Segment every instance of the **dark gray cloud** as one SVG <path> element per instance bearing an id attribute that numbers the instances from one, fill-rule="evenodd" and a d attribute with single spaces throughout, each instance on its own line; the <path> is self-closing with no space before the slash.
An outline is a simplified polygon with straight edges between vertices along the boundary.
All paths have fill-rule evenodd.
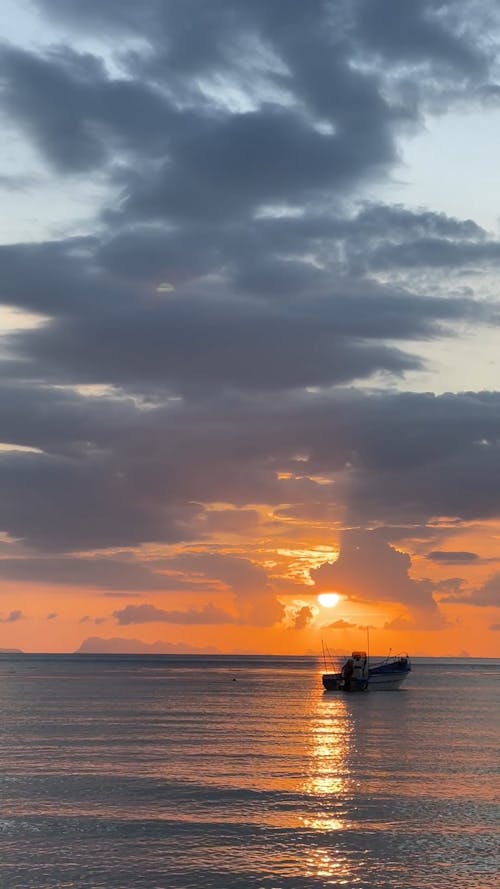
<path id="1" fill-rule="evenodd" d="M 233 504 L 238 515 L 257 523 L 256 512 L 248 505 L 271 504 L 277 508 L 276 518 L 337 520 L 345 507 L 358 524 L 407 522 L 407 528 L 389 530 L 389 539 L 411 536 L 411 526 L 439 515 L 476 519 L 498 516 L 499 488 L 500 397 L 494 393 L 446 395 L 365 393 L 348 390 L 326 393 L 293 392 L 279 399 L 259 393 L 208 396 L 200 400 L 161 400 L 147 405 L 114 392 L 94 398 L 66 389 L 1 386 L 2 438 L 9 443 L 40 449 L 40 453 L 6 451 L 0 454 L 1 525 L 10 536 L 43 550 L 73 550 L 134 545 L 142 541 L 174 542 L 207 539 L 217 531 L 217 514 L 206 510 L 206 503 Z M 79 560 L 73 569 L 67 561 L 6 561 L 3 570 L 24 580 L 40 572 L 46 582 L 86 582 L 118 589 L 160 589 L 178 581 L 152 574 L 152 566 L 130 563 L 127 569 L 109 560 Z M 225 528 L 231 529 L 232 509 L 224 511 Z"/>
<path id="2" fill-rule="evenodd" d="M 376 342 L 376 327 L 380 328 L 383 315 L 374 320 L 371 330 L 369 319 L 355 321 L 354 314 L 363 301 L 347 305 L 345 315 L 334 316 L 336 307 L 333 299 L 322 315 L 320 305 L 308 315 L 303 306 L 288 311 L 267 306 L 241 303 L 234 305 L 228 300 L 207 301 L 175 299 L 150 314 L 138 311 L 55 322 L 39 330 L 17 333 L 9 338 L 10 347 L 26 360 L 25 375 L 42 374 L 45 379 L 61 379 L 68 383 L 106 383 L 146 389 L 157 388 L 162 384 L 174 394 L 204 391 L 208 388 L 278 389 L 351 382 L 382 370 L 398 375 L 421 366 L 421 361 L 397 348 Z M 425 314 L 413 324 L 407 323 L 394 311 L 392 320 L 399 328 L 406 327 L 410 336 L 416 335 L 415 328 L 427 328 L 433 324 Z M 454 305 L 429 301 L 429 312 L 448 317 L 458 312 Z M 391 304 L 390 298 L 387 313 L 391 322 Z M 337 309 L 342 312 L 342 299 Z"/>
<path id="3" fill-rule="evenodd" d="M 230 40 L 240 33 L 247 34 L 252 25 L 284 48 L 294 45 L 302 51 L 297 64 L 319 47 L 349 38 L 366 50 L 376 51 L 389 62 L 398 59 L 407 66 L 437 62 L 452 68 L 451 75 L 474 73 L 484 67 L 488 45 L 477 44 L 477 39 L 491 11 L 486 3 L 481 7 L 472 0 L 456 0 L 440 3 L 438 8 L 429 0 L 401 4 L 394 0 L 350 0 L 318 3 L 313 17 L 298 0 L 275 4 L 258 0 L 250 6 L 242 0 L 212 3 L 209 9 L 201 0 L 186 0 L 181 7 L 172 0 L 150 0 L 145 11 L 130 0 L 110 0 L 105 4 L 92 0 L 83 5 L 76 0 L 38 0 L 38 6 L 56 22 L 61 22 L 98 34 L 134 34 L 144 31 L 167 62 L 172 57 L 172 67 L 198 73 L 233 60 L 236 48 Z M 318 44 L 309 46 L 314 36 Z"/>
<path id="4" fill-rule="evenodd" d="M 466 266 L 479 267 L 489 264 L 497 265 L 500 261 L 500 244 L 496 241 L 490 241 L 479 243 L 456 241 L 428 237 L 417 239 L 409 243 L 385 244 L 377 248 L 370 260 L 370 264 L 373 269 L 416 268 L 424 268 L 428 267 L 447 268 Z"/>
<path id="5" fill-rule="evenodd" d="M 473 85 L 487 87 L 491 51 L 481 39 L 481 21 L 469 15 L 470 3 L 460 3 L 459 23 L 452 5 L 441 7 L 438 15 L 429 3 L 318 3 L 312 16 L 297 1 L 278 4 L 234 2 L 163 4 L 150 0 L 141 12 L 128 3 L 110 3 L 100 12 L 93 3 L 80 10 L 73 4 L 38 3 L 47 15 L 91 32 L 144 38 L 144 52 L 117 52 L 125 75 L 111 77 L 100 59 L 62 47 L 40 56 L 8 46 L 3 51 L 6 108 L 30 133 L 47 158 L 63 170 L 81 170 L 107 163 L 112 151 L 139 153 L 142 163 L 121 171 L 120 180 L 127 183 L 125 212 L 151 217 L 186 218 L 244 213 L 263 201 L 304 199 L 379 172 L 396 158 L 394 135 L 401 123 L 419 119 L 419 92 L 410 88 L 410 73 L 415 64 L 426 87 L 467 96 Z M 231 88 L 246 98 L 242 108 L 229 110 L 223 95 Z M 209 86 L 219 82 L 219 95 L 210 94 Z M 149 166 L 147 160 L 163 158 L 165 162 Z"/>
<path id="6" fill-rule="evenodd" d="M 11 118 L 22 126 L 51 163 L 61 172 L 83 172 L 106 163 L 112 156 L 113 150 L 139 150 L 153 156 L 165 146 L 165 137 L 175 113 L 161 94 L 139 81 L 110 79 L 101 60 L 90 54 L 79 54 L 67 47 L 61 47 L 44 55 L 39 55 L 9 45 L 1 47 L 0 68 L 4 84 L 3 103 Z"/>
<path id="7" fill-rule="evenodd" d="M 0 577 L 16 581 L 35 581 L 39 583 L 69 586 L 79 585 L 121 592 L 154 590 L 176 592 L 210 592 L 213 585 L 208 581 L 201 582 L 196 578 L 186 579 L 186 575 L 161 573 L 150 569 L 146 563 L 140 563 L 125 556 L 121 559 L 113 558 L 99 558 L 94 555 L 90 558 L 64 557 L 22 557 L 0 559 Z"/>
<path id="8" fill-rule="evenodd" d="M 451 334 L 454 324 L 465 320 L 476 323 L 497 321 L 497 310 L 470 298 L 421 295 L 388 285 L 351 281 L 337 275 L 316 272 L 317 281 L 306 282 L 312 275 L 307 263 L 300 263 L 305 283 L 300 285 L 300 271 L 286 268 L 290 260 L 254 265 L 252 272 L 240 265 L 237 284 L 246 294 L 230 292 L 230 279 L 223 280 L 222 272 L 216 287 L 207 280 L 166 295 L 155 293 L 159 283 L 180 277 L 167 266 L 157 272 L 156 279 L 132 285 L 126 264 L 121 276 L 92 268 L 92 245 L 71 243 L 42 246 L 5 247 L 0 258 L 0 287 L 8 304 L 52 317 L 40 327 L 11 334 L 5 345 L 16 360 L 4 365 L 4 374 L 52 382 L 111 384 L 144 391 L 159 389 L 176 394 L 191 394 L 211 388 L 256 389 L 289 389 L 345 383 L 383 371 L 397 375 L 422 366 L 421 360 L 399 347 L 396 343 Z M 287 298 L 275 298 L 282 285 L 288 290 Z M 294 288 L 286 284 L 287 276 L 295 280 Z M 116 245 L 113 262 L 117 262 Z"/>
<path id="9" fill-rule="evenodd" d="M 396 60 L 408 67 L 413 63 L 426 65 L 433 60 L 437 65 L 449 67 L 456 73 L 463 75 L 484 71 L 485 53 L 480 45 L 474 45 L 470 40 L 470 34 L 463 27 L 464 18 L 460 24 L 453 19 L 459 7 L 462 15 L 473 9 L 477 10 L 477 5 L 470 3 L 442 3 L 438 6 L 430 0 L 418 0 L 414 3 L 400 2 L 396 0 L 360 0 L 360 30 L 367 47 L 376 49 L 384 58 Z"/>
<path id="10" fill-rule="evenodd" d="M 88 169 L 107 163 L 111 149 L 140 152 L 143 163 L 120 171 L 120 181 L 126 185 L 125 211 L 140 217 L 186 218 L 246 213 L 264 201 L 304 199 L 333 186 L 343 188 L 358 177 L 374 172 L 395 158 L 391 127 L 401 112 L 390 108 L 371 76 L 349 65 L 349 53 L 329 24 L 328 11 L 319 5 L 316 17 L 307 17 L 297 4 L 288 10 L 287 27 L 283 29 L 283 13 L 270 15 L 260 3 L 248 16 L 243 5 L 240 20 L 222 3 L 207 8 L 195 3 L 190 16 L 176 4 L 161 10 L 150 4 L 141 29 L 152 50 L 147 58 L 128 58 L 134 78 L 110 79 L 101 63 L 90 55 L 62 49 L 42 57 L 10 47 L 4 48 L 3 59 L 7 111 L 28 130 L 46 157 L 63 171 Z M 263 71 L 257 106 L 242 113 L 227 113 L 214 103 L 210 104 L 194 85 L 199 76 L 240 79 L 255 69 L 256 46 L 268 47 L 281 62 L 283 72 Z M 322 131 L 313 124 L 320 113 L 334 122 L 331 131 Z M 267 98 L 267 94 L 285 89 L 290 99 L 285 103 Z M 173 87 L 177 108 L 165 96 Z M 246 40 L 246 53 L 233 51 Z M 230 44 L 233 53 L 223 50 Z"/>
<path id="11" fill-rule="evenodd" d="M 349 482 L 351 515 L 363 516 L 365 521 L 371 516 L 388 521 L 400 520 L 405 516 L 407 520 L 426 521 L 433 517 L 445 515 L 470 520 L 483 516 L 492 518 L 498 515 L 498 500 L 499 490 L 495 480 L 500 458 L 500 449 L 496 443 L 490 446 L 479 441 L 472 441 L 444 459 L 437 457 L 433 460 L 423 458 L 413 465 L 410 472 L 399 466 L 378 475 L 365 469 L 353 473 Z"/>
<path id="12" fill-rule="evenodd" d="M 427 554 L 426 558 L 434 562 L 444 564 L 469 564 L 478 562 L 480 560 L 478 554 L 465 551 L 432 551 Z"/>
<path id="13" fill-rule="evenodd" d="M 140 505 L 136 499 L 137 490 L 121 477 L 118 469 L 103 465 L 100 460 L 76 461 L 67 458 L 57 459 L 46 455 L 9 453 L 0 457 L 0 478 L 3 494 L 0 510 L 0 526 L 7 529 L 12 537 L 29 541 L 39 548 L 76 549 L 90 549 L 95 547 L 128 545 L 157 538 L 161 527 L 165 537 L 171 541 L 188 539 L 192 536 L 188 529 L 189 522 L 198 508 L 186 503 L 179 507 L 172 505 L 165 509 L 159 501 Z"/>

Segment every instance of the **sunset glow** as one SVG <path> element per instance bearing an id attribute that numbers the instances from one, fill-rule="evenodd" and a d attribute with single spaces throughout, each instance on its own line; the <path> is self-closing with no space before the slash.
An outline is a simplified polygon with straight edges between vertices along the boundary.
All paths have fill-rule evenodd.
<path id="1" fill-rule="evenodd" d="M 318 653 L 323 632 L 343 651 L 372 627 L 377 647 L 431 655 L 494 656 L 500 652 L 500 393 L 498 384 L 500 235 L 495 199 L 500 112 L 496 106 L 500 17 L 465 5 L 385 2 L 286 4 L 219 3 L 7 2 L 0 6 L 3 146 L 0 236 L 0 647 L 32 651 L 86 651 Z"/>
<path id="2" fill-rule="evenodd" d="M 338 594 L 334 593 L 323 593 L 318 595 L 318 600 L 319 604 L 326 608 L 332 608 L 336 606 L 339 602 L 341 598 Z"/>

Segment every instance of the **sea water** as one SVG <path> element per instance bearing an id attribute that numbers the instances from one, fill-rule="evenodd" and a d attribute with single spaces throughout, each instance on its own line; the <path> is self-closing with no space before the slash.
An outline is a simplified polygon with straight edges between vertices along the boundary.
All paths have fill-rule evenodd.
<path id="1" fill-rule="evenodd" d="M 0 889 L 299 889 L 341 887 L 360 889 L 491 889 L 499 886 L 499 661 L 417 662 L 402 690 L 346 695 L 323 692 L 320 662 L 313 658 L 234 657 L 48 656 L 28 655 L 0 657 Z"/>

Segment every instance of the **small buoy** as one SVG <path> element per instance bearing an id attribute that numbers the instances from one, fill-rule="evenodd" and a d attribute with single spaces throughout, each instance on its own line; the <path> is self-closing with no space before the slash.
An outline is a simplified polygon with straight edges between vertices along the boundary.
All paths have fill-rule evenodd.
<path id="1" fill-rule="evenodd" d="M 234 676 L 232 681 L 235 682 L 237 681 L 235 677 Z"/>

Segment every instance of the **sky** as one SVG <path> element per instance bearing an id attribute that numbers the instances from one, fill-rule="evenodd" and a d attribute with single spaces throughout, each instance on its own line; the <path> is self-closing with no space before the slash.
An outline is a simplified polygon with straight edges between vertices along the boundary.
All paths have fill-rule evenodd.
<path id="1" fill-rule="evenodd" d="M 2 130 L 0 265 L 0 647 L 49 652 L 94 651 L 321 653 L 321 640 L 338 653 L 370 644 L 372 651 L 441 656 L 500 657 L 500 331 L 499 270 L 500 12 L 494 0 L 243 0 L 3 0 L 0 11 L 0 110 Z"/>

